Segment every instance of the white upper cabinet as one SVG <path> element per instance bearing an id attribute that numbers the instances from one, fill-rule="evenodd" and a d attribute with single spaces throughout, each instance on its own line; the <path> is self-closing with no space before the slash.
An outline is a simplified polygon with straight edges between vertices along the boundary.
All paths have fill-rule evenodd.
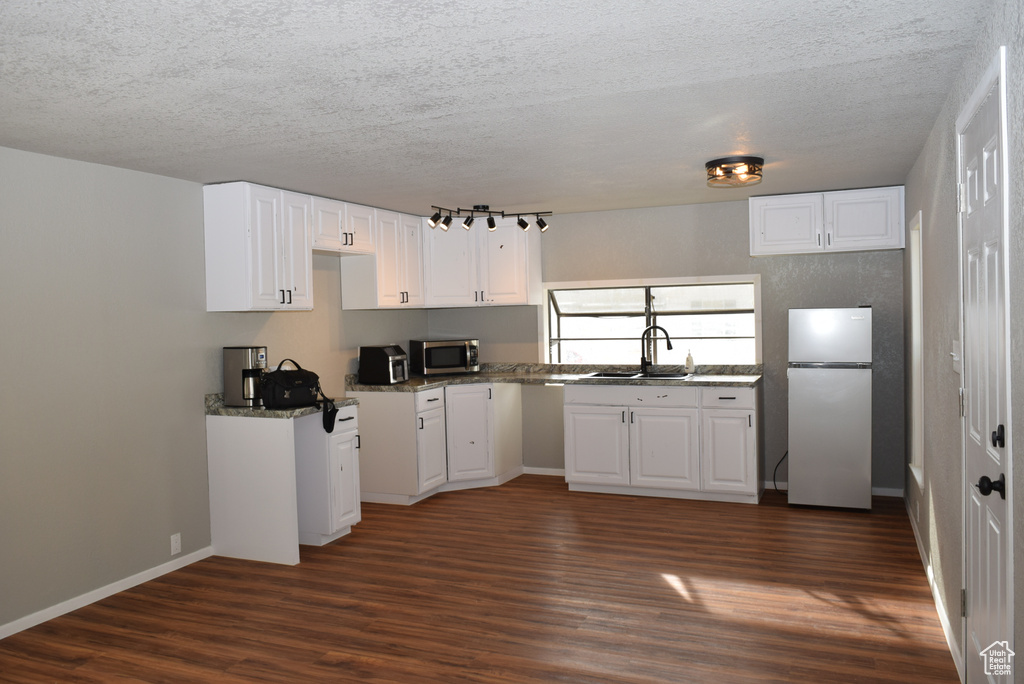
<path id="1" fill-rule="evenodd" d="M 749 199 L 751 256 L 782 254 L 813 253 L 831 251 L 854 251 L 904 248 L 903 200 L 904 190 L 902 186 L 831 192 L 755 197 Z"/>
<path id="2" fill-rule="evenodd" d="M 448 232 L 437 228 L 427 230 L 424 241 L 425 259 L 426 304 L 432 307 L 465 307 L 495 305 L 539 304 L 541 299 L 540 258 L 540 236 L 538 230 L 522 231 L 512 219 L 496 219 L 496 230 L 488 231 L 482 218 L 469 230 L 462 229 L 457 221 Z"/>
<path id="3" fill-rule="evenodd" d="M 341 262 L 342 290 L 342 309 L 367 309 L 417 307 L 424 307 L 422 240 L 422 218 L 381 210 L 370 210 L 376 213 L 373 220 L 375 255 L 344 257 Z"/>
<path id="4" fill-rule="evenodd" d="M 374 252 L 373 230 L 375 213 L 373 208 L 320 197 L 312 197 L 313 223 L 313 249 L 342 253 L 370 254 Z"/>
<path id="5" fill-rule="evenodd" d="M 243 182 L 204 186 L 204 211 L 207 311 L 306 310 L 313 307 L 312 290 L 311 197 Z"/>

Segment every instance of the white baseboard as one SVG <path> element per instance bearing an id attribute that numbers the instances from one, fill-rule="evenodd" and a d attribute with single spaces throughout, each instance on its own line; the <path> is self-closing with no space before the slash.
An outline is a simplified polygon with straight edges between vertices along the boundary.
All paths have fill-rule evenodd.
<path id="1" fill-rule="evenodd" d="M 965 682 L 965 662 L 954 635 L 953 628 L 949 621 L 941 596 L 938 591 L 930 561 L 921 536 L 918 529 L 918 524 L 913 513 L 909 508 L 910 502 L 906 500 L 907 511 L 921 559 L 924 566 L 936 609 L 950 652 L 955 664 L 961 682 Z"/>
<path id="2" fill-rule="evenodd" d="M 531 474 L 552 476 L 559 477 L 564 477 L 565 473 L 564 469 L 546 468 L 524 467 L 523 470 L 524 474 Z"/>
<path id="3" fill-rule="evenodd" d="M 0 626 L 0 639 L 2 639 L 93 603 L 211 556 L 214 552 L 212 545 L 202 549 L 89 592 L 11 622 Z"/>

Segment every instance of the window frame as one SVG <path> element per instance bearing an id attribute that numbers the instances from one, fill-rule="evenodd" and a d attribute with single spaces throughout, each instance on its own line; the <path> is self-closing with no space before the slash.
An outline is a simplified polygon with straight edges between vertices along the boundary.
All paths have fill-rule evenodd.
<path id="1" fill-rule="evenodd" d="M 540 341 L 539 358 L 552 365 L 575 365 L 552 363 L 550 354 L 551 344 L 551 307 L 550 290 L 663 287 L 697 285 L 749 284 L 754 288 L 754 325 L 755 359 L 752 365 L 761 365 L 763 357 L 761 291 L 760 274 L 740 274 L 742 275 L 696 276 L 672 278 L 655 278 L 610 280 L 545 282 L 543 290 L 543 307 L 540 313 L 543 325 L 543 335 Z"/>

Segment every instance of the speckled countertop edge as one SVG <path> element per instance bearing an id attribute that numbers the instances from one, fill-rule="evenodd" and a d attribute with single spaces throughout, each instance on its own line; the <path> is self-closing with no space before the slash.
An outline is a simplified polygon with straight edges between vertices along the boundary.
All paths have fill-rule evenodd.
<path id="1" fill-rule="evenodd" d="M 315 406 L 284 410 L 270 410 L 262 408 L 247 408 L 225 407 L 222 393 L 205 395 L 205 411 L 207 416 L 211 415 L 235 417 L 248 417 L 282 419 L 290 419 L 320 413 L 321 409 Z M 358 404 L 358 399 L 354 398 L 333 399 L 336 407 L 352 406 Z"/>
<path id="2" fill-rule="evenodd" d="M 603 366 L 527 364 L 484 364 L 479 373 L 412 377 L 408 381 L 391 385 L 359 385 L 357 374 L 346 375 L 346 392 L 417 392 L 452 385 L 498 382 L 528 384 L 576 384 L 636 386 L 655 385 L 684 386 L 756 386 L 762 379 L 760 366 L 698 366 L 694 374 L 681 379 L 607 378 L 597 378 L 585 377 L 590 373 L 606 371 L 640 372 L 637 366 Z M 682 372 L 682 368 L 678 366 L 657 366 L 657 372 Z"/>

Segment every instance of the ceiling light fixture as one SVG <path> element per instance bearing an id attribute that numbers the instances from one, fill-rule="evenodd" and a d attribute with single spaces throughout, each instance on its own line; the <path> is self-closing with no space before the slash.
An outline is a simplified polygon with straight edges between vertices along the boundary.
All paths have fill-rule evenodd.
<path id="1" fill-rule="evenodd" d="M 764 159 L 760 157 L 748 156 L 731 156 L 710 161 L 706 163 L 707 177 L 707 185 L 712 188 L 719 187 L 740 187 L 754 185 L 761 182 Z"/>
<path id="2" fill-rule="evenodd" d="M 462 226 L 468 231 L 475 221 L 475 214 L 486 215 L 486 220 L 488 231 L 495 231 L 497 227 L 496 217 L 504 218 L 515 215 L 519 227 L 525 231 L 529 230 L 530 224 L 527 218 L 534 215 L 540 233 L 544 232 L 550 227 L 548 223 L 543 217 L 550 217 L 553 212 L 543 211 L 516 212 L 509 214 L 501 210 L 492 210 L 489 205 L 475 205 L 470 209 L 457 208 L 453 209 L 437 206 L 430 207 L 436 212 L 427 220 L 428 225 L 433 228 L 440 224 L 442 230 L 447 231 L 451 224 L 454 216 L 469 215 L 462 219 Z"/>

